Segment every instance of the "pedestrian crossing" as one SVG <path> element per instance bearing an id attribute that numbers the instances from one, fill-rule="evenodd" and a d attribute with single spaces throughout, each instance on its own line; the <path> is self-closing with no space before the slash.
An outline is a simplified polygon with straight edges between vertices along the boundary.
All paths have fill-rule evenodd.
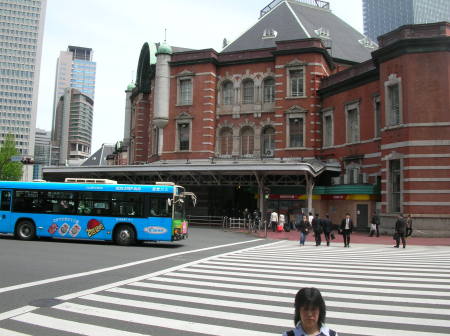
<path id="1" fill-rule="evenodd" d="M 55 335 L 153 335 L 210 335 L 223 336 L 227 335 L 261 336 L 278 335 L 293 327 L 293 300 L 298 289 L 304 286 L 320 288 L 327 305 L 327 325 L 342 335 L 381 335 L 440 336 L 450 334 L 450 247 L 432 247 L 408 246 L 406 250 L 377 245 L 353 245 L 349 250 L 336 246 L 329 247 L 308 245 L 300 247 L 297 242 L 281 241 L 244 249 L 207 258 L 114 285 L 63 297 L 51 307 L 19 310 L 17 315 L 11 314 L 0 320 L 0 336 Z"/>

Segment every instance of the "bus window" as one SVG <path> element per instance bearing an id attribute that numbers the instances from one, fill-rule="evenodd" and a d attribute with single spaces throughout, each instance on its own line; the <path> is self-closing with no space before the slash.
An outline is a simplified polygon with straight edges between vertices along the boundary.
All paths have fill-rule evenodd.
<path id="1" fill-rule="evenodd" d="M 1 193 L 0 210 L 3 211 L 10 211 L 11 192 L 11 191 L 6 190 L 2 190 Z"/>
<path id="2" fill-rule="evenodd" d="M 78 206 L 77 210 L 78 214 L 83 215 L 108 216 L 112 214 L 110 203 L 111 197 L 110 193 L 106 192 L 80 192 L 79 195 Z"/>
<path id="3" fill-rule="evenodd" d="M 151 217 L 172 217 L 172 207 L 167 200 L 170 196 L 166 197 L 150 197 L 149 202 L 149 210 L 150 208 L 149 215 Z"/>
<path id="4" fill-rule="evenodd" d="M 114 216 L 137 217 L 143 217 L 143 195 L 136 193 L 112 193 L 112 212 Z"/>

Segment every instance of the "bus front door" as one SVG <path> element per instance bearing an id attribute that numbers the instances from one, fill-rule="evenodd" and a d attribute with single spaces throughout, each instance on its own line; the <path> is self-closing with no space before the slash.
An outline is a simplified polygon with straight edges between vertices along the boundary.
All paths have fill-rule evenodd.
<path id="1" fill-rule="evenodd" d="M 10 190 L 0 189 L 0 232 L 4 233 L 11 232 L 10 224 L 11 220 L 11 199 L 12 191 Z"/>

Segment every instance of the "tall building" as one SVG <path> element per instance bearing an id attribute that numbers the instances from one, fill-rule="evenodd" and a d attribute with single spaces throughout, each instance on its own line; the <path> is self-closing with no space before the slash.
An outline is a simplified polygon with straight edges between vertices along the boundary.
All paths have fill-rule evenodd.
<path id="1" fill-rule="evenodd" d="M 0 143 L 8 133 L 14 134 L 16 141 L 16 146 L 22 156 L 33 156 L 36 120 L 39 78 L 46 4 L 47 0 L 0 0 Z"/>
<path id="2" fill-rule="evenodd" d="M 57 164 L 65 164 L 69 162 L 75 163 L 88 157 L 91 149 L 91 143 L 93 103 L 95 92 L 96 63 L 92 59 L 93 53 L 91 48 L 87 48 L 74 46 L 69 46 L 67 51 L 61 51 L 57 63 L 55 82 L 52 134 L 52 142 L 59 154 L 56 160 Z M 61 120 L 70 120 L 66 118 L 70 118 L 76 125 L 71 124 L 70 129 L 71 134 L 60 134 Z M 74 104 L 74 101 L 80 101 L 80 99 L 85 102 L 81 105 Z M 75 116 L 78 115 L 83 119 L 79 119 Z M 67 91 L 68 88 L 76 89 Z M 63 108 L 64 103 L 67 109 Z M 55 163 L 54 159 L 51 163 Z"/>
<path id="3" fill-rule="evenodd" d="M 42 167 L 50 165 L 51 145 L 51 132 L 49 131 L 37 128 L 35 134 L 34 160 L 33 173 L 33 179 L 42 179 Z"/>
<path id="4" fill-rule="evenodd" d="M 375 42 L 379 36 L 391 31 L 403 25 L 409 24 L 430 23 L 444 21 L 450 21 L 450 0 L 445 0 L 363 0 L 364 31 L 367 36 Z"/>
<path id="5" fill-rule="evenodd" d="M 76 89 L 67 87 L 64 91 L 64 95 L 60 97 L 56 108 L 52 133 L 52 150 L 51 165 L 79 165 L 90 156 L 92 132 L 93 112 L 93 107 L 94 103 L 92 98 Z"/>

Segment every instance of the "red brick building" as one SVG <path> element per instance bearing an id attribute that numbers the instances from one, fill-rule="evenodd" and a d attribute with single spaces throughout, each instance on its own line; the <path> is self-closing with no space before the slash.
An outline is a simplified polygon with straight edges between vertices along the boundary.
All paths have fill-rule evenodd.
<path id="1" fill-rule="evenodd" d="M 156 61 L 152 60 L 154 45 L 144 44 L 139 61 L 136 87 L 128 87 L 125 139 L 130 165 L 143 165 L 163 176 L 172 168 L 171 178 L 187 185 L 201 195 L 203 213 L 218 214 L 218 209 L 265 207 L 295 216 L 302 208 L 329 214 L 333 222 L 337 222 L 349 211 L 356 220 L 359 228 L 366 228 L 375 209 L 380 213 L 383 231 L 390 231 L 398 213 L 411 213 L 417 235 L 449 235 L 450 225 L 450 24 L 445 22 L 423 25 L 405 26 L 379 37 L 377 46 L 332 14 L 327 3 L 285 0 L 263 10 L 257 23 L 222 51 L 178 49 L 160 43 L 155 53 Z M 190 171 L 190 179 L 178 176 L 176 171 L 185 171 L 189 165 L 196 165 Z M 271 188 L 268 202 L 264 205 L 262 198 L 264 185 Z M 229 190 L 224 187 L 222 177 L 232 170 L 235 174 L 228 181 Z"/>

